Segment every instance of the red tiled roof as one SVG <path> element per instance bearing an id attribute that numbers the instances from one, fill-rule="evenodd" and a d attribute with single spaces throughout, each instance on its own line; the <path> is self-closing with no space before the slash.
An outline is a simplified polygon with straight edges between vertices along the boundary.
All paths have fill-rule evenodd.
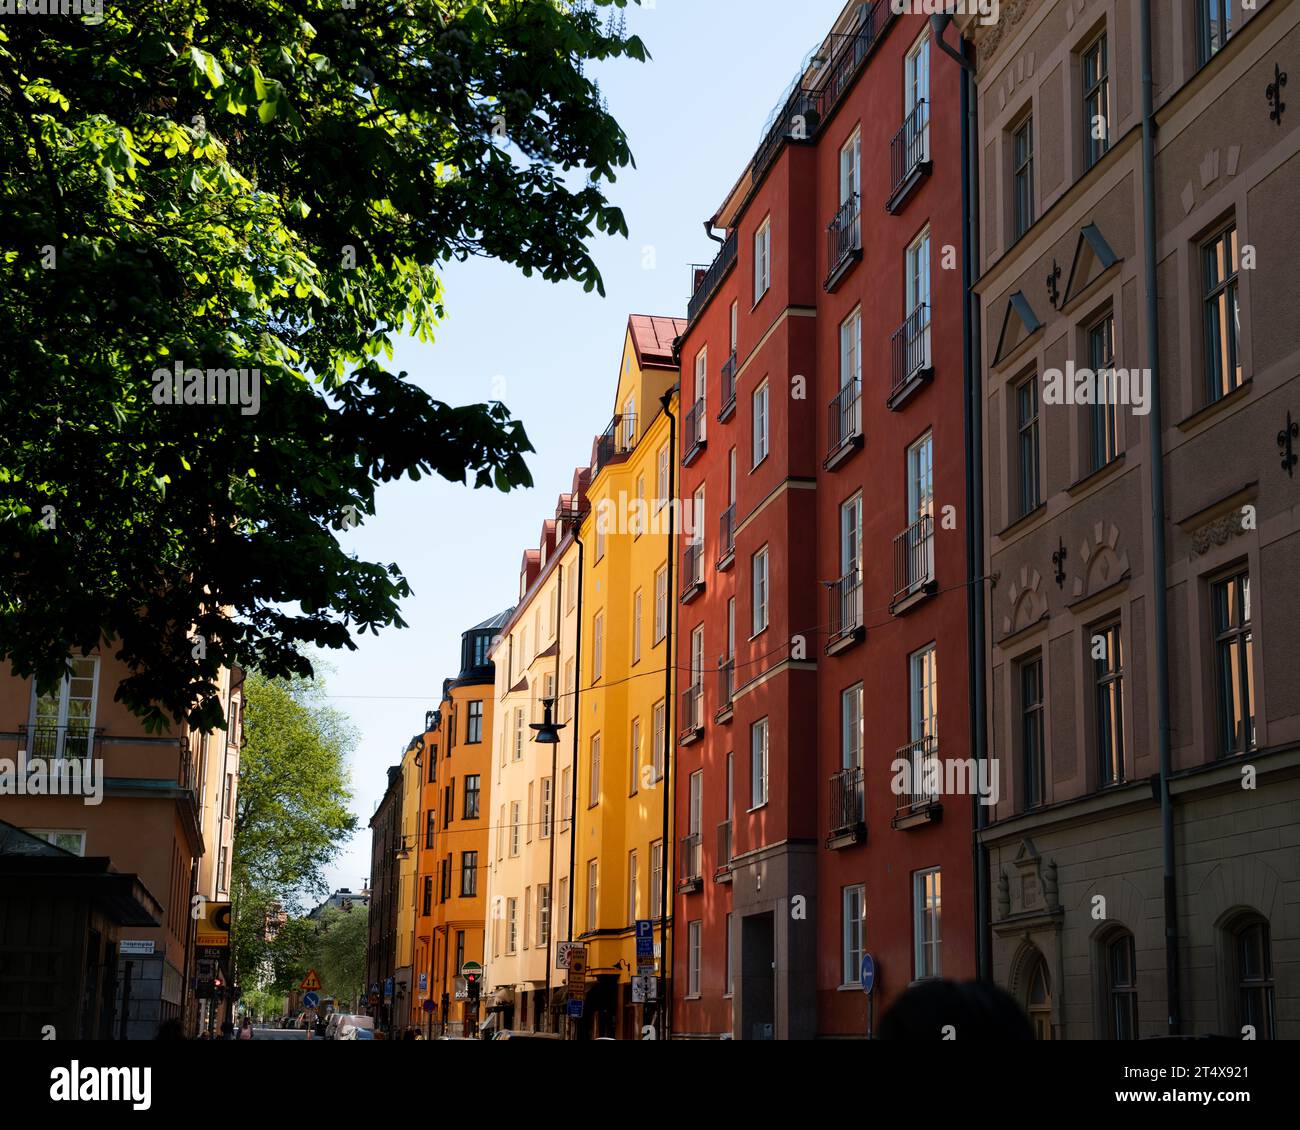
<path id="1" fill-rule="evenodd" d="M 687 326 L 687 320 L 678 318 L 641 315 L 630 315 L 629 328 L 638 362 L 641 367 L 676 368 L 672 355 L 673 340 L 683 334 Z"/>

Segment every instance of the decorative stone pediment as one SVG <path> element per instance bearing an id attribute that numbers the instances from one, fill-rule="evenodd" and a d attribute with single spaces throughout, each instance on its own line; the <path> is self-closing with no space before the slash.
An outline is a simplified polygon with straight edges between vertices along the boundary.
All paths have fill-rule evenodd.
<path id="1" fill-rule="evenodd" d="M 1060 909 L 1057 870 L 1054 860 L 1043 860 L 1030 839 L 1026 837 L 1021 843 L 1015 859 L 1003 865 L 998 882 L 998 912 L 1000 918 L 1038 914 L 1056 914 Z"/>
<path id="2" fill-rule="evenodd" d="M 1080 549 L 1080 559 L 1083 563 L 1082 573 L 1073 581 L 1073 595 L 1075 599 L 1082 599 L 1105 589 L 1121 580 L 1131 570 L 1128 554 L 1118 550 L 1119 534 L 1118 527 L 1112 523 L 1108 529 L 1105 522 L 1099 520 L 1094 525 L 1092 537 L 1085 539 Z"/>
<path id="3" fill-rule="evenodd" d="M 1191 535 L 1194 549 L 1198 555 L 1204 555 L 1213 547 L 1226 544 L 1231 539 L 1244 533 L 1245 529 L 1241 512 L 1234 510 L 1195 529 Z"/>
<path id="4" fill-rule="evenodd" d="M 1080 232 L 1067 281 L 1062 308 L 1069 306 L 1077 297 L 1085 292 L 1120 260 L 1095 224 L 1089 223 Z"/>
<path id="5" fill-rule="evenodd" d="M 1026 342 L 1043 328 L 1043 323 L 1037 316 L 1023 292 L 1017 291 L 1009 297 L 1005 310 L 993 363 L 997 365 L 1017 351 Z"/>
<path id="6" fill-rule="evenodd" d="M 1002 635 L 1008 636 L 1025 629 L 1039 620 L 1047 612 L 1047 598 L 1041 591 L 1042 575 L 1035 569 L 1023 564 L 1018 577 L 1012 581 L 1007 593 L 1009 612 L 1002 620 Z"/>

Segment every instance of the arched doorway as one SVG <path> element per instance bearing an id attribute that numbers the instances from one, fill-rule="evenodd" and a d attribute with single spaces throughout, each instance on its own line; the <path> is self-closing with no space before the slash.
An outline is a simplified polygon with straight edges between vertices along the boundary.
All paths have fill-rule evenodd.
<path id="1" fill-rule="evenodd" d="M 1026 982 L 1025 1005 L 1034 1033 L 1035 1040 L 1052 1040 L 1052 1008 L 1050 979 L 1046 961 L 1039 952 L 1030 963 Z"/>

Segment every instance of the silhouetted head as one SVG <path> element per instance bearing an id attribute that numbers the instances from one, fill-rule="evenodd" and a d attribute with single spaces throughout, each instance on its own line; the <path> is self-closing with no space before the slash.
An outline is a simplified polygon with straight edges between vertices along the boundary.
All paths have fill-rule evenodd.
<path id="1" fill-rule="evenodd" d="M 879 1028 L 878 1037 L 883 1040 L 908 1041 L 942 1040 L 947 1039 L 1008 1041 L 1031 1040 L 1035 1038 L 1030 1021 L 1014 998 L 1002 988 L 983 982 L 960 983 L 943 980 L 929 980 L 912 986 L 903 993 L 885 1015 Z"/>

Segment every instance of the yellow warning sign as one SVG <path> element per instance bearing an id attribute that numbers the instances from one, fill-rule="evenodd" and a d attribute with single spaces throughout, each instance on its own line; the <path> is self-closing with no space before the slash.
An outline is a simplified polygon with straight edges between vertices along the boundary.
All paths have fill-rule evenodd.
<path id="1" fill-rule="evenodd" d="M 303 991 L 316 991 L 321 989 L 322 985 L 319 976 L 313 968 L 307 974 L 301 983 L 300 988 Z"/>

